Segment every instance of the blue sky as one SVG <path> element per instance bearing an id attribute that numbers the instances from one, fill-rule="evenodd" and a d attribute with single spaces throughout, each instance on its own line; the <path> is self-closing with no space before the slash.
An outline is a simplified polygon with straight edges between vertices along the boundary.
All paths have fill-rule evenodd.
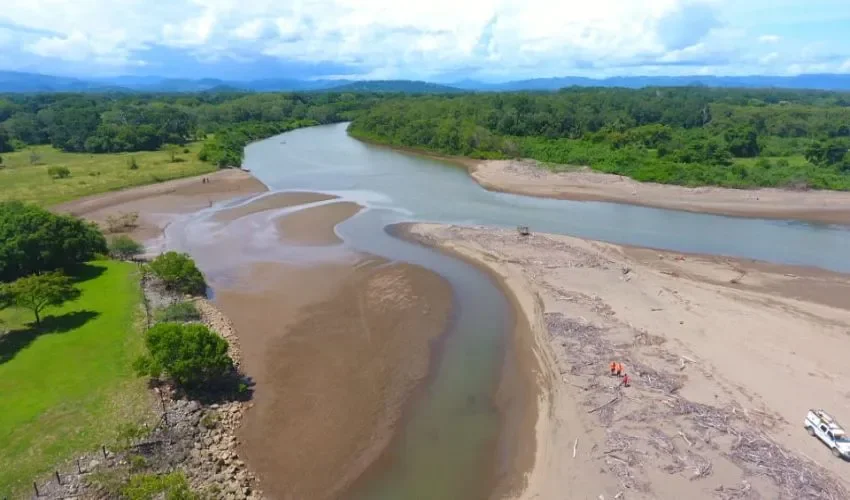
<path id="1" fill-rule="evenodd" d="M 444 81 L 467 78 L 489 81 L 572 75 L 582 76 L 711 74 L 716 75 L 768 74 L 777 75 L 823 72 L 850 73 L 850 0 L 432 0 L 424 2 L 377 0 L 4 0 L 0 15 L 0 69 L 86 77 L 125 75 L 155 75 L 178 78 L 212 77 L 230 79 L 292 78 L 417 79 Z"/>

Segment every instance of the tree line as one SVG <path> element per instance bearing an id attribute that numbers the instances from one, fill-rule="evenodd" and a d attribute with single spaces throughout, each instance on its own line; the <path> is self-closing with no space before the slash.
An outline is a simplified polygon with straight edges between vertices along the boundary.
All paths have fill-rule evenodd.
<path id="1" fill-rule="evenodd" d="M 29 145 L 49 144 L 58 149 L 69 152 L 108 153 L 158 150 L 167 144 L 182 145 L 189 141 L 213 138 L 219 134 L 240 135 L 230 129 L 241 124 L 276 124 L 264 132 L 285 131 L 296 125 L 331 123 L 351 119 L 352 113 L 380 99 L 380 95 L 351 93 L 273 94 L 231 93 L 166 94 L 41 94 L 27 95 L 11 94 L 0 97 L 0 153 L 23 148 Z M 233 138 L 216 141 L 215 147 L 230 147 Z"/>
<path id="2" fill-rule="evenodd" d="M 397 97 L 378 103 L 356 116 L 348 132 L 354 136 L 392 145 L 425 149 L 447 154 L 486 158 L 525 157 L 559 165 L 585 165 L 601 171 L 629 176 L 642 181 L 695 185 L 709 184 L 736 187 L 777 186 L 850 189 L 850 94 L 815 91 L 688 88 L 617 89 L 613 88 L 570 88 L 554 93 L 506 93 Z"/>

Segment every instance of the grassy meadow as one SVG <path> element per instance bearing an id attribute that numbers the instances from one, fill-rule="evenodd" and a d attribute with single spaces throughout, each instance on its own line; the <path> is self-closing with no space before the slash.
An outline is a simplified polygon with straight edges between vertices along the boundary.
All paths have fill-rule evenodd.
<path id="1" fill-rule="evenodd" d="M 20 200 L 48 206 L 85 196 L 130 187 L 212 172 L 217 169 L 214 165 L 200 161 L 197 156 L 202 143 L 192 143 L 178 149 L 173 162 L 169 151 L 101 154 L 77 153 L 66 153 L 49 146 L 33 146 L 17 151 L 0 155 L 3 161 L 0 167 L 0 200 Z M 49 167 L 65 167 L 71 172 L 68 178 L 52 178 L 48 173 Z M 137 168 L 131 169 L 131 161 L 135 161 Z"/>
<path id="2" fill-rule="evenodd" d="M 47 310 L 41 328 L 34 327 L 32 312 L 12 308 L 0 311 L 0 497 L 15 497 L 28 489 L 33 478 L 42 477 L 56 466 L 86 450 L 114 442 L 118 423 L 149 418 L 151 410 L 150 397 L 143 380 L 134 375 L 131 363 L 143 350 L 140 319 L 141 294 L 135 265 L 121 262 L 99 261 L 82 266 L 73 276 L 82 292 L 80 299 L 60 307 Z"/>

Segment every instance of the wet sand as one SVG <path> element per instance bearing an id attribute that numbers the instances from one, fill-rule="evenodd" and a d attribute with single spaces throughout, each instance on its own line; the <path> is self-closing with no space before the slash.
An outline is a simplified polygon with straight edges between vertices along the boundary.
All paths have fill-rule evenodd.
<path id="1" fill-rule="evenodd" d="M 277 219 L 276 226 L 283 240 L 290 244 L 318 246 L 338 244 L 342 242 L 334 232 L 334 227 L 359 212 L 362 208 L 359 204 L 351 202 L 337 202 L 299 211 Z"/>
<path id="2" fill-rule="evenodd" d="M 230 222 L 239 218 L 271 210 L 330 200 L 339 198 L 337 196 L 311 192 L 281 192 L 267 195 L 235 208 L 217 213 L 214 217 L 215 220 L 221 222 Z"/>
<path id="3" fill-rule="evenodd" d="M 103 225 L 108 217 L 135 212 L 139 213 L 138 226 L 125 233 L 141 242 L 159 236 L 167 225 L 179 215 L 191 213 L 211 206 L 217 202 L 260 193 L 267 191 L 266 187 L 249 173 L 235 169 L 229 169 L 202 176 L 176 180 L 87 197 L 56 206 L 52 210 L 79 216 Z M 210 182 L 202 182 L 206 178 Z"/>
<path id="4" fill-rule="evenodd" d="M 567 172 L 557 173 L 541 168 L 533 160 L 492 160 L 480 161 L 466 160 L 462 163 L 467 167 L 472 178 L 486 189 L 540 197 L 587 201 L 604 201 L 713 214 L 750 217 L 804 220 L 827 223 L 850 224 L 850 193 L 831 191 L 796 191 L 768 188 L 747 190 L 712 187 L 691 188 L 680 186 L 638 182 L 623 176 L 602 173 L 579 167 Z"/>
<path id="5" fill-rule="evenodd" d="M 632 248 L 562 236 L 538 234 L 519 239 L 515 231 L 416 224 L 408 230 L 423 242 L 458 252 L 499 273 L 514 294 L 531 327 L 530 341 L 539 367 L 535 457 L 520 498 L 614 498 L 621 493 L 628 498 L 715 498 L 719 496 L 775 498 L 847 498 L 846 465 L 802 429 L 801 423 L 809 407 L 825 407 L 842 420 L 850 419 L 850 406 L 844 382 L 850 374 L 842 360 L 850 345 L 850 276 L 814 269 Z M 619 379 L 606 374 L 611 359 L 622 361 L 634 381 L 629 389 L 618 389 Z"/>
<path id="6" fill-rule="evenodd" d="M 244 239 L 246 227 L 263 234 L 267 227 L 279 231 L 283 246 L 339 246 L 334 227 L 362 209 L 351 202 L 333 202 L 276 216 L 276 210 L 336 199 L 327 195 L 306 192 L 273 194 L 218 212 L 206 222 L 217 236 L 197 242 L 187 241 L 190 254 L 196 254 L 216 293 L 215 303 L 233 323 L 238 334 L 243 370 L 255 381 L 255 396 L 239 430 L 239 455 L 258 476 L 264 493 L 270 498 L 336 498 L 378 458 L 389 443 L 402 415 L 403 405 L 427 375 L 433 342 L 446 331 L 452 303 L 452 289 L 444 279 L 422 268 L 407 264 L 392 263 L 367 255 L 344 251 L 338 260 L 303 263 L 255 261 L 256 256 L 233 255 L 252 243 Z M 187 179 L 88 198 L 63 205 L 58 209 L 103 223 L 109 215 L 138 211 L 140 226 L 128 234 L 142 241 L 159 238 L 176 217 L 210 207 L 213 203 L 265 192 L 265 187 L 245 172 L 232 170 L 211 174 L 209 184 L 198 179 Z"/>
<path id="7" fill-rule="evenodd" d="M 230 290 L 220 292 L 216 301 L 234 322 L 239 332 L 246 366 L 256 379 L 256 405 L 246 416 L 240 435 L 244 456 L 261 479 L 264 492 L 273 498 L 335 498 L 367 469 L 389 443 L 408 396 L 429 371 L 430 343 L 444 332 L 451 307 L 451 289 L 443 279 L 422 268 L 406 264 L 389 264 L 381 260 L 366 257 L 356 266 L 327 265 L 296 269 L 272 263 L 254 268 L 247 277 L 252 291 Z"/>

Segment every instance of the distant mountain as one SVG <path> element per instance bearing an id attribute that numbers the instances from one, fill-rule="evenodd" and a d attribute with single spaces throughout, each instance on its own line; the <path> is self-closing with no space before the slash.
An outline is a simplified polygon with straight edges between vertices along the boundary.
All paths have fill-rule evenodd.
<path id="1" fill-rule="evenodd" d="M 30 73 L 0 71 L 0 92 L 32 93 L 39 92 L 83 92 L 95 90 L 106 91 L 112 89 L 112 85 L 66 77 L 61 77 Z"/>
<path id="2" fill-rule="evenodd" d="M 683 86 L 702 85 L 712 87 L 782 88 L 832 90 L 850 90 L 850 74 L 807 74 L 795 76 L 702 76 L 698 75 L 686 76 L 649 76 L 615 77 L 600 79 L 577 77 L 546 78 L 512 81 L 500 83 L 486 83 L 469 80 L 449 84 L 455 87 L 467 90 L 486 91 L 551 91 L 573 86 L 620 87 L 630 88 Z"/>
<path id="3" fill-rule="evenodd" d="M 395 80 L 385 80 L 383 81 L 358 81 L 328 88 L 327 91 L 340 92 L 388 92 L 411 93 L 451 93 L 464 92 L 459 88 L 423 81 Z"/>
<path id="4" fill-rule="evenodd" d="M 211 78 L 199 79 L 172 79 L 155 76 L 125 76 L 98 78 L 87 80 L 75 78 L 19 72 L 0 71 L 0 93 L 75 92 L 188 92 L 210 91 L 214 92 L 237 91 L 269 92 L 278 91 L 399 92 L 410 93 L 449 93 L 467 91 L 552 91 L 571 86 L 589 86 L 638 88 L 650 86 L 679 86 L 700 85 L 718 87 L 783 88 L 834 90 L 850 91 L 850 74 L 811 74 L 792 76 L 640 76 L 597 79 L 581 77 L 542 78 L 494 83 L 466 80 L 445 84 L 420 81 L 398 80 L 370 81 L 335 80 L 266 79 L 243 81 L 224 80 Z"/>

